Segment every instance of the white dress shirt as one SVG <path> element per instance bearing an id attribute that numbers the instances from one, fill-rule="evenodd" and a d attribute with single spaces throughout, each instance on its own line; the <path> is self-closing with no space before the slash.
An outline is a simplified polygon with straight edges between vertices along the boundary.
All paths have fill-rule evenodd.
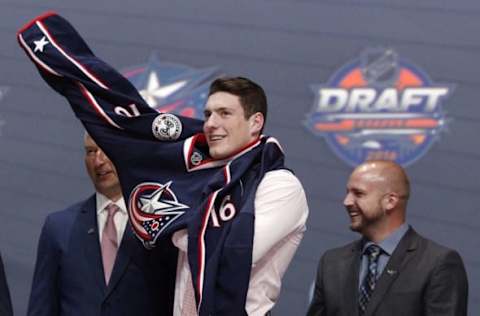
<path id="1" fill-rule="evenodd" d="M 123 196 L 118 201 L 114 202 L 110 200 L 104 195 L 98 192 L 96 194 L 97 219 L 99 238 L 100 243 L 102 239 L 102 233 L 107 220 L 108 212 L 105 208 L 111 203 L 115 204 L 119 207 L 119 211 L 116 212 L 113 219 L 117 233 L 117 239 L 118 245 L 120 245 L 128 220 L 128 216 Z"/>
<path id="2" fill-rule="evenodd" d="M 272 309 L 279 295 L 281 286 L 281 280 L 300 243 L 306 228 L 306 222 L 308 214 L 308 207 L 304 191 L 300 182 L 290 171 L 282 169 L 268 172 L 261 181 L 257 189 L 255 200 L 255 214 L 254 235 L 252 259 L 252 267 L 246 303 L 246 310 L 249 316 L 264 315 Z M 179 249 L 175 293 L 174 316 L 182 315 L 182 304 L 186 287 L 192 285 L 187 253 L 188 243 L 187 229 L 175 233 L 172 237 L 173 244 Z"/>

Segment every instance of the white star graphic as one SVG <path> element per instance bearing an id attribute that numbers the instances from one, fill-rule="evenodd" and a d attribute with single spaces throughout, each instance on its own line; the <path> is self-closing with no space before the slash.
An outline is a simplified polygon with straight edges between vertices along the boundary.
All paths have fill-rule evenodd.
<path id="1" fill-rule="evenodd" d="M 153 214 L 179 214 L 184 213 L 183 211 L 179 212 L 171 212 L 177 210 L 187 208 L 187 206 L 176 201 L 176 198 L 171 200 L 162 199 L 162 195 L 166 189 L 167 191 L 171 183 L 171 181 L 162 186 L 149 195 L 144 196 L 139 198 L 141 205 L 141 210 L 146 213 Z"/>
<path id="2" fill-rule="evenodd" d="M 43 36 L 40 40 L 34 41 L 35 46 L 34 51 L 35 52 L 39 51 L 42 52 L 43 52 L 44 46 L 50 43 L 47 41 L 45 36 Z"/>
<path id="3" fill-rule="evenodd" d="M 141 210 L 144 212 L 152 214 L 157 210 L 160 210 L 168 208 L 172 205 L 165 203 L 164 203 L 160 200 L 163 193 L 165 187 L 161 187 L 155 191 L 149 196 L 145 198 L 145 197 L 140 198 L 140 201 L 142 205 Z"/>
<path id="4" fill-rule="evenodd" d="M 154 108 L 158 105 L 157 98 L 165 98 L 172 94 L 186 85 L 187 81 L 186 80 L 175 82 L 169 85 L 161 86 L 156 72 L 151 71 L 149 75 L 147 85 L 145 89 L 139 91 L 142 97 L 143 97 L 150 107 Z"/>

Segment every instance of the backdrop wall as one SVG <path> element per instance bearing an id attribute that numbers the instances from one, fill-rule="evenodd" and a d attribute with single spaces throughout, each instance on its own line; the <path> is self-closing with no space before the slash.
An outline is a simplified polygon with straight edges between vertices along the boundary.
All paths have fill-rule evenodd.
<path id="1" fill-rule="evenodd" d="M 310 207 L 307 233 L 285 277 L 281 297 L 275 309 L 275 315 L 303 315 L 308 303 L 308 294 L 319 257 L 326 249 L 344 244 L 358 236 L 348 230 L 348 218 L 342 204 L 346 183 L 351 167 L 335 155 L 323 139 L 316 137 L 305 128 L 304 122 L 315 101 L 312 85 L 325 84 L 336 71 L 370 47 L 388 47 L 423 70 L 436 82 L 454 85 L 454 92 L 443 102 L 446 118 L 446 127 L 426 154 L 406 169 L 412 180 L 413 192 L 408 214 L 410 223 L 421 233 L 460 252 L 465 262 L 470 282 L 470 316 L 480 310 L 480 187 L 480 151 L 479 62 L 480 2 L 473 0 L 441 1 L 388 0 L 331 0 L 193 1 L 112 1 L 58 1 L 0 0 L 0 182 L 0 245 L 17 315 L 25 315 L 40 230 L 46 215 L 88 196 L 92 189 L 83 166 L 82 129 L 61 97 L 51 91 L 40 78 L 15 41 L 15 33 L 25 22 L 47 10 L 55 10 L 65 17 L 79 30 L 96 54 L 120 70 L 147 63 L 153 51 L 159 61 L 176 63 L 196 68 L 217 67 L 223 73 L 251 77 L 266 89 L 270 106 L 266 133 L 278 137 L 287 154 L 287 162 L 305 186 Z"/>

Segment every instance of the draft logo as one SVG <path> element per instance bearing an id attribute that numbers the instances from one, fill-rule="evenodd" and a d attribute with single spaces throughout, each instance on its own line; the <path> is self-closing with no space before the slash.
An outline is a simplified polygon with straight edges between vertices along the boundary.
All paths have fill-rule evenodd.
<path id="1" fill-rule="evenodd" d="M 122 73 L 137 89 L 150 107 L 164 113 L 171 113 L 193 118 L 203 119 L 203 110 L 208 94 L 210 83 L 217 78 L 220 74 L 217 67 L 213 67 L 202 69 L 196 69 L 183 65 L 171 63 L 160 63 L 154 53 L 150 58 L 147 64 L 131 67 L 122 71 Z"/>
<path id="2" fill-rule="evenodd" d="M 308 114 L 305 124 L 314 135 L 324 137 L 335 154 L 351 166 L 355 166 L 367 160 L 377 159 L 394 161 L 404 166 L 411 164 L 424 155 L 436 140 L 446 125 L 445 113 L 442 106 L 453 89 L 452 85 L 434 83 L 423 70 L 402 58 L 392 49 L 376 48 L 367 50 L 359 57 L 349 62 L 335 73 L 326 84 L 312 86 L 316 97 L 312 111 Z"/>

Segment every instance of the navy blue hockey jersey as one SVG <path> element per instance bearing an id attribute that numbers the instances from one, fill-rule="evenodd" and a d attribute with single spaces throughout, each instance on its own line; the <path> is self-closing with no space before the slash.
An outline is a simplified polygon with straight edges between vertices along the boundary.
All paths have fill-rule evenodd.
<path id="1" fill-rule="evenodd" d="M 189 238 L 188 257 L 190 265 L 199 315 L 245 315 L 245 304 L 251 267 L 254 227 L 254 202 L 256 189 L 265 172 L 283 167 L 283 154 L 280 146 L 274 138 L 262 136 L 228 159 L 216 160 L 210 158 L 205 138 L 202 132 L 202 121 L 155 111 L 149 107 L 129 81 L 107 64 L 95 56 L 73 27 L 63 18 L 54 13 L 47 13 L 35 19 L 20 30 L 17 35 L 20 44 L 48 84 L 67 98 L 73 110 L 91 136 L 110 158 L 117 169 L 132 225 L 136 234 L 146 246 L 153 246 L 158 238 L 166 238 L 179 229 L 187 228 Z"/>

